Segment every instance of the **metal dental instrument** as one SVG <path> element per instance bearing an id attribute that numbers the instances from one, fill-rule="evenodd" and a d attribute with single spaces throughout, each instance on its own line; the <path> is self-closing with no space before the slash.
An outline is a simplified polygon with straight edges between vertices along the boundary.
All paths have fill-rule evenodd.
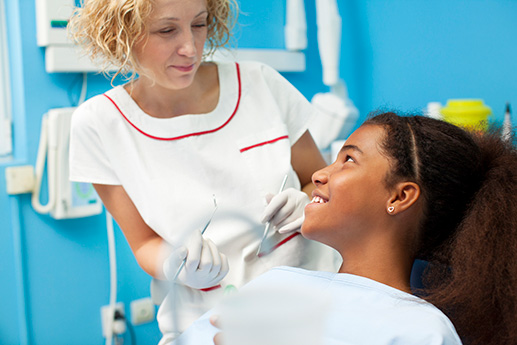
<path id="1" fill-rule="evenodd" d="M 215 195 L 213 195 L 214 207 L 214 209 L 208 221 L 204 227 L 201 232 L 201 235 L 203 235 L 206 230 L 211 222 L 214 215 L 218 207 L 217 204 L 216 200 Z M 174 283 L 176 281 L 178 277 L 185 265 L 187 258 L 185 257 L 182 262 L 177 271 L 173 279 Z"/>
<path id="2" fill-rule="evenodd" d="M 262 238 L 257 251 L 256 255 L 259 256 L 263 244 L 266 238 L 269 231 L 270 226 L 270 222 L 269 220 L 266 224 Z M 286 174 L 282 182 L 280 189 L 278 193 L 281 193 L 284 189 L 288 176 L 288 174 Z"/>

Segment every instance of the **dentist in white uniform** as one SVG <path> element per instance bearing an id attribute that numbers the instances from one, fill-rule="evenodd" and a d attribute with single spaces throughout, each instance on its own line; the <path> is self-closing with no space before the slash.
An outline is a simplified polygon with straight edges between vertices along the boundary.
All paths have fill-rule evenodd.
<path id="1" fill-rule="evenodd" d="M 340 267 L 335 250 L 297 235 L 303 219 L 303 208 L 309 201 L 307 194 L 312 191 L 311 174 L 326 165 L 306 127 L 316 111 L 299 92 L 271 67 L 255 62 L 232 63 L 205 62 L 203 52 L 226 44 L 230 34 L 232 6 L 229 0 L 167 0 L 143 1 L 89 0 L 71 21 L 70 29 L 77 42 L 83 45 L 94 59 L 103 59 L 127 72 L 136 72 L 139 76 L 83 103 L 73 114 L 70 153 L 70 175 L 72 180 L 92 183 L 105 205 L 122 230 L 140 266 L 157 280 L 172 280 L 182 260 L 186 257 L 186 265 L 175 283 L 165 285 L 175 289 L 175 295 L 166 290 L 157 315 L 164 345 L 174 338 L 219 300 L 228 285 L 238 287 L 275 266 L 284 265 L 332 271 Z M 272 250 L 256 255 L 266 222 L 271 220 L 272 230 L 264 247 Z M 204 236 L 200 233 L 213 211 L 213 194 L 219 207 Z M 269 194 L 277 192 L 286 173 L 288 177 L 286 189 L 275 197 Z"/>

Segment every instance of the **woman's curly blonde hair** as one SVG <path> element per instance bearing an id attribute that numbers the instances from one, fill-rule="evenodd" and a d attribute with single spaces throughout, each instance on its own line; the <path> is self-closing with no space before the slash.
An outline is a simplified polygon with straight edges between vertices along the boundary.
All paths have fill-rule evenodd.
<path id="1" fill-rule="evenodd" d="M 106 73 L 113 65 L 117 70 L 111 81 L 119 74 L 127 76 L 131 79 L 135 77 L 138 64 L 132 53 L 133 48 L 136 43 L 145 38 L 147 24 L 153 8 L 153 0 L 81 0 L 81 7 L 76 8 L 70 19 L 67 27 L 70 38 L 85 51 L 94 62 L 99 65 L 102 71 Z M 208 32 L 204 57 L 211 55 L 217 48 L 226 46 L 231 41 L 231 31 L 236 21 L 238 6 L 235 0 L 206 0 L 208 15 Z"/>

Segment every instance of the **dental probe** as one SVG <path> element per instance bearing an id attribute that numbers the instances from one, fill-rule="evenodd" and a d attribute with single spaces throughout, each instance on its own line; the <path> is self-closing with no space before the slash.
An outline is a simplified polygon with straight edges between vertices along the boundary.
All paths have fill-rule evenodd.
<path id="1" fill-rule="evenodd" d="M 257 251 L 256 255 L 259 256 L 262 246 L 266 238 L 269 231 L 270 226 L 270 222 L 269 220 L 266 224 L 262 238 Z M 284 189 L 288 176 L 288 174 L 286 174 L 282 182 L 280 189 L 278 193 L 281 193 Z"/>
<path id="2" fill-rule="evenodd" d="M 214 215 L 218 207 L 217 206 L 215 195 L 213 195 L 214 207 L 214 209 L 208 221 L 201 232 L 201 235 L 203 235 L 206 230 L 211 222 Z M 185 265 L 187 258 L 188 257 L 185 257 L 182 262 L 177 271 L 173 279 L 174 283 L 176 281 L 178 277 Z"/>

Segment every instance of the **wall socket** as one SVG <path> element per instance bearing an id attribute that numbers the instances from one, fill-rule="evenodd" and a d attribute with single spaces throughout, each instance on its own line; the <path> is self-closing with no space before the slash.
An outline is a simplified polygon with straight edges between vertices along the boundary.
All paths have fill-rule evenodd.
<path id="1" fill-rule="evenodd" d="M 35 182 L 35 174 L 33 166 L 27 165 L 29 166 L 19 166 L 7 167 L 5 170 L 6 184 L 7 194 L 11 195 L 16 194 L 32 193 L 34 188 Z"/>
<path id="2" fill-rule="evenodd" d="M 134 325 L 139 325 L 145 323 L 152 322 L 155 318 L 155 306 L 150 297 L 146 297 L 148 298 L 144 298 L 132 301 L 130 304 L 131 322 Z"/>
<path id="3" fill-rule="evenodd" d="M 123 334 L 125 331 L 125 321 L 121 320 L 115 321 L 114 318 L 115 313 L 117 311 L 125 317 L 124 306 L 123 302 L 119 302 L 115 304 L 115 309 L 111 315 L 110 314 L 110 306 L 106 305 L 101 307 L 101 313 L 102 335 L 106 339 L 108 331 L 110 322 L 110 315 L 114 319 L 111 321 L 111 329 L 113 330 L 113 334 Z"/>

